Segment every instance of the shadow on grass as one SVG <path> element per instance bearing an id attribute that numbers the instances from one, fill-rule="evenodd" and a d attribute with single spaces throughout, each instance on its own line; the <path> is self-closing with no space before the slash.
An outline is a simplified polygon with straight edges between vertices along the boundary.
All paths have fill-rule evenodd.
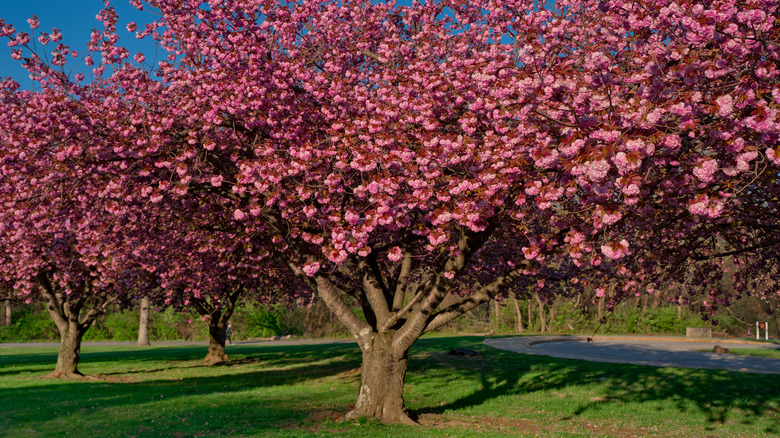
<path id="1" fill-rule="evenodd" d="M 245 434 L 259 434 L 290 425 L 294 427 L 307 416 L 311 400 L 302 399 L 308 388 L 315 388 L 319 380 L 344 373 L 350 384 L 357 382 L 358 374 L 350 372 L 360 365 L 360 352 L 354 344 L 318 344 L 314 345 L 238 346 L 227 349 L 233 360 L 215 367 L 207 367 L 195 361 L 202 359 L 205 349 L 201 346 L 148 349 L 117 349 L 84 354 L 82 363 L 107 364 L 95 370 L 103 380 L 49 380 L 44 383 L 1 388 L 4 396 L 15 403 L 5 414 L 5 424 L 35 424 L 46 417 L 42 410 L 47 410 L 49 418 L 67 418 L 71 426 L 70 413 L 98 416 L 106 409 L 120 407 L 142 417 L 147 410 L 155 413 L 161 401 L 174 401 L 166 408 L 190 436 L 200 433 L 229 434 L 233 423 Z M 412 348 L 407 377 L 407 391 L 415 386 L 441 395 L 463 390 L 461 398 L 440 405 L 427 401 L 418 412 L 438 414 L 453 410 L 474 408 L 498 397 L 530 395 L 542 391 L 564 391 L 570 388 L 597 388 L 601 398 L 584 399 L 574 408 L 560 414 L 565 420 L 597 410 L 606 403 L 633 404 L 642 409 L 641 403 L 669 401 L 676 411 L 700 414 L 713 427 L 726 421 L 738 411 L 746 424 L 753 424 L 763 417 L 761 424 L 767 434 L 779 433 L 777 396 L 780 392 L 780 380 L 775 376 L 743 374 L 717 370 L 678 369 L 596 363 L 506 352 L 483 346 L 481 337 L 423 338 Z M 14 366 L 25 371 L 44 368 L 35 358 L 47 363 L 54 357 L 48 353 L 0 357 L 0 372 L 9 377 Z M 160 431 L 140 419 L 111 419 L 123 429 L 144 436 Z M 348 410 L 343 396 L 320 389 L 311 391 L 318 404 L 334 403 Z M 475 358 L 447 356 L 452 347 L 463 347 L 482 352 L 483 356 Z M 145 363 L 152 369 L 135 371 L 132 366 Z M 149 380 L 134 381 L 140 373 L 150 373 Z M 219 424 L 212 417 L 223 418 L 218 431 L 211 430 Z M 187 428 L 197 420 L 202 428 Z M 171 376 L 183 369 L 182 379 Z M 115 362 L 118 368 L 114 371 L 108 362 Z M 158 378 L 150 374 L 168 373 Z M 281 389 L 301 385 L 291 391 Z M 4 421 L 0 417 L 0 431 Z"/>
<path id="2" fill-rule="evenodd" d="M 761 416 L 771 424 L 763 431 L 769 434 L 780 434 L 780 412 L 777 406 L 777 396 L 780 392 L 780 378 L 776 375 L 738 373 L 724 370 L 664 368 L 634 365 L 600 363 L 521 354 L 496 350 L 482 344 L 482 338 L 461 338 L 451 345 L 440 340 L 423 340 L 419 342 L 427 363 L 424 368 L 419 365 L 422 361 L 411 359 L 409 371 L 412 378 L 419 374 L 439 374 L 451 380 L 478 379 L 482 388 L 450 403 L 422 409 L 421 413 L 442 413 L 446 411 L 476 406 L 501 396 L 526 394 L 546 390 L 563 390 L 567 388 L 593 386 L 606 394 L 581 404 L 573 413 L 561 419 L 567 420 L 608 403 L 643 403 L 657 401 L 670 402 L 678 412 L 699 411 L 712 426 L 724 423 L 733 415 L 741 411 L 744 424 L 754 424 Z M 484 356 L 476 358 L 447 356 L 444 351 L 458 346 L 480 351 Z M 439 352 L 432 354 L 430 350 L 436 342 Z"/>
<path id="3" fill-rule="evenodd" d="M 29 380 L 19 387 L 5 387 L 1 389 L 6 399 L 15 401 L 15 405 L 4 413 L 9 427 L 20 425 L 36 425 L 44 418 L 67 423 L 67 427 L 73 427 L 76 422 L 72 415 L 90 415 L 107 410 L 116 411 L 157 412 L 153 406 L 166 401 L 169 416 L 184 421 L 188 418 L 206 419 L 200 429 L 184 433 L 189 436 L 216 427 L 221 428 L 217 435 L 222 435 L 231 423 L 242 424 L 241 432 L 277 429 L 280 424 L 296 418 L 305 419 L 306 409 L 297 398 L 275 401 L 271 407 L 264 393 L 273 388 L 314 381 L 353 370 L 359 366 L 359 351 L 355 345 L 294 345 L 274 347 L 248 346 L 234 349 L 231 353 L 235 360 L 212 366 L 188 362 L 194 357 L 201 358 L 200 349 L 195 356 L 191 348 L 176 348 L 158 351 L 123 351 L 91 354 L 90 361 L 108 361 L 105 355 L 113 356 L 113 361 L 121 363 L 127 358 L 138 359 L 139 355 L 153 355 L 156 361 L 170 361 L 171 367 L 153 367 L 148 370 L 112 371 L 90 375 L 83 379 L 47 379 L 42 383 L 38 380 Z M 143 422 L 134 417 L 125 420 L 111 419 L 113 429 L 124 421 L 127 430 L 139 427 L 141 436 L 156 429 L 143 430 Z M 150 373 L 170 371 L 176 367 L 189 368 L 180 379 L 168 373 L 157 380 Z M 224 410 L 218 403 L 238 403 L 232 409 Z M 149 373 L 151 379 L 138 381 L 136 374 Z M 32 357 L 23 357 L 21 363 L 29 364 Z M 247 418 L 254 418 L 252 424 L 243 424 Z M 42 409 L 50 411 L 48 415 L 42 415 Z M 222 420 L 212 420 L 216 413 Z M 242 396 L 229 396 L 240 392 Z M 0 418 L 0 431 L 4 421 Z"/>

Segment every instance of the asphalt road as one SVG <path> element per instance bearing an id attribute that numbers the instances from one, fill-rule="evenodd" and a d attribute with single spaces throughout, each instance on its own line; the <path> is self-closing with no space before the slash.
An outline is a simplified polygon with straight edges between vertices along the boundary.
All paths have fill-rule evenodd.
<path id="1" fill-rule="evenodd" d="M 780 359 L 775 359 L 725 354 L 717 354 L 711 352 L 715 345 L 730 349 L 763 348 L 780 349 L 780 345 L 736 340 L 720 339 L 660 338 L 636 337 L 613 337 L 601 336 L 588 343 L 584 337 L 531 336 L 527 337 L 493 338 L 483 341 L 486 345 L 499 349 L 523 353 L 600 362 L 623 363 L 667 367 L 724 369 L 739 372 L 780 374 Z M 696 350 L 711 350 L 706 352 Z"/>

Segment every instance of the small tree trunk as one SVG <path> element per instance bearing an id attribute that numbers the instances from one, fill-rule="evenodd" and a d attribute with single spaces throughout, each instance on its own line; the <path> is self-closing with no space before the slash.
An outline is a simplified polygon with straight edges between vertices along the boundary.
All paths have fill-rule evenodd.
<path id="1" fill-rule="evenodd" d="M 493 326 L 497 333 L 500 329 L 500 319 L 499 315 L 500 307 L 498 301 L 494 299 L 493 302 L 494 306 L 493 307 L 494 312 L 493 313 Z"/>
<path id="2" fill-rule="evenodd" d="M 208 352 L 203 361 L 210 364 L 226 361 L 228 360 L 228 356 L 225 352 L 226 335 L 227 327 L 227 318 L 224 318 L 222 312 L 216 311 L 209 320 L 209 347 Z"/>
<path id="3" fill-rule="evenodd" d="M 517 298 L 514 296 L 511 298 L 513 299 L 514 307 L 516 312 L 517 322 L 517 329 L 518 333 L 523 333 L 524 329 L 521 311 L 519 305 Z"/>
<path id="4" fill-rule="evenodd" d="M 605 308 L 605 302 L 606 298 L 607 297 L 603 296 L 599 298 L 598 307 L 597 305 L 598 316 L 599 320 L 602 320 L 604 316 Z"/>
<path id="5" fill-rule="evenodd" d="M 407 367 L 408 351 L 396 351 L 392 343 L 394 331 L 375 333 L 361 347 L 363 351 L 359 394 L 353 410 L 347 414 L 347 418 L 372 417 L 385 422 L 415 424 L 410 418 L 405 410 L 403 396 L 404 380 Z"/>
<path id="6" fill-rule="evenodd" d="M 662 300 L 664 293 L 663 289 L 659 290 L 656 290 L 651 301 L 651 309 L 653 310 L 657 309 Z"/>
<path id="7" fill-rule="evenodd" d="M 544 309 L 545 305 L 538 293 L 534 293 L 534 296 L 537 301 L 539 310 L 540 324 L 540 333 L 546 333 L 547 329 L 545 314 Z"/>
<path id="8" fill-rule="evenodd" d="M 549 308 L 549 317 L 548 319 L 550 320 L 552 325 L 554 326 L 555 322 L 555 318 L 557 306 L 558 304 L 558 300 L 556 299 L 548 306 Z M 550 329 L 550 325 L 547 326 L 548 330 Z"/>
<path id="9" fill-rule="evenodd" d="M 55 369 L 50 375 L 52 377 L 79 377 L 83 376 L 77 368 L 80 358 L 80 349 L 83 336 L 89 325 L 83 326 L 75 321 L 69 321 L 65 327 L 58 327 L 61 338 L 61 344 Z"/>
<path id="10" fill-rule="evenodd" d="M 149 327 L 150 305 L 150 300 L 148 297 L 144 297 L 141 299 L 140 310 L 139 329 L 138 331 L 137 346 L 150 346 L 149 335 Z"/>
<path id="11" fill-rule="evenodd" d="M 532 304 L 530 298 L 527 301 L 527 312 L 528 324 L 529 330 L 533 330 L 534 328 L 532 320 Z"/>
<path id="12" fill-rule="evenodd" d="M 682 311 L 683 301 L 682 297 L 679 297 L 678 299 L 677 314 L 677 319 L 678 321 L 682 319 Z"/>
<path id="13" fill-rule="evenodd" d="M 12 308 L 11 301 L 9 300 L 5 300 L 5 314 L 4 325 L 9 328 L 12 324 Z"/>

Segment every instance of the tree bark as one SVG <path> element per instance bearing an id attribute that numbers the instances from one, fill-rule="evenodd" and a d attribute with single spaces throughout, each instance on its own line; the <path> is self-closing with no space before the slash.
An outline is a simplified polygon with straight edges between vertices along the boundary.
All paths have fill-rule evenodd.
<path id="1" fill-rule="evenodd" d="M 5 299 L 5 307 L 4 311 L 5 315 L 4 324 L 6 327 L 10 327 L 12 324 L 12 308 L 11 301 L 7 299 L 6 301 Z"/>
<path id="2" fill-rule="evenodd" d="M 141 299 L 140 310 L 139 329 L 138 331 L 137 346 L 150 346 L 149 335 L 149 328 L 150 306 L 150 300 L 148 297 L 144 297 Z"/>
<path id="3" fill-rule="evenodd" d="M 597 306 L 597 313 L 599 320 L 602 320 L 604 316 L 605 308 L 605 302 L 606 298 L 607 297 L 603 296 L 598 298 L 600 299 L 599 300 Z"/>
<path id="4" fill-rule="evenodd" d="M 678 299 L 677 308 L 677 319 L 678 321 L 682 319 L 682 312 L 683 300 L 681 295 Z"/>
<path id="5" fill-rule="evenodd" d="M 78 377 L 83 376 L 78 370 L 81 343 L 83 336 L 98 316 L 105 313 L 107 306 L 112 302 L 105 292 L 94 292 L 90 283 L 84 284 L 82 290 L 69 295 L 58 289 L 52 281 L 52 273 L 40 272 L 37 277 L 48 311 L 58 329 L 61 339 L 61 345 L 55 369 L 49 376 L 54 377 Z M 91 302 L 91 308 L 82 313 L 87 302 Z"/>
<path id="6" fill-rule="evenodd" d="M 532 301 L 531 303 L 530 297 L 527 301 L 527 312 L 528 324 L 529 330 L 533 330 L 534 328 L 532 320 Z"/>
<path id="7" fill-rule="evenodd" d="M 400 350 L 393 345 L 394 330 L 386 332 L 369 334 L 365 341 L 359 342 L 363 353 L 362 357 L 361 376 L 359 394 L 354 409 L 347 414 L 348 419 L 363 417 L 376 418 L 384 422 L 415 424 L 408 414 L 404 406 L 403 393 L 405 375 L 407 370 L 408 350 Z"/>
<path id="8" fill-rule="evenodd" d="M 229 358 L 225 351 L 227 324 L 227 318 L 224 318 L 222 312 L 216 310 L 209 322 L 209 347 L 208 352 L 204 360 L 204 362 L 211 364 L 227 361 Z"/>
<path id="9" fill-rule="evenodd" d="M 521 311 L 519 305 L 517 298 L 514 296 L 512 297 L 516 314 L 517 320 L 517 329 L 518 333 L 523 333 L 524 329 Z"/>
<path id="10" fill-rule="evenodd" d="M 500 330 L 500 319 L 499 314 L 500 308 L 499 304 L 497 300 L 493 300 L 493 326 L 496 331 Z"/>
<path id="11" fill-rule="evenodd" d="M 203 361 L 208 364 L 213 364 L 229 360 L 228 356 L 225 352 L 225 345 L 227 336 L 227 324 L 234 311 L 236 302 L 244 291 L 243 287 L 239 287 L 226 293 L 223 299 L 217 303 L 210 300 L 200 299 L 192 301 L 192 305 L 197 311 L 201 315 L 208 321 L 209 327 L 209 348 L 206 356 Z"/>
<path id="12" fill-rule="evenodd" d="M 534 296 L 538 304 L 539 313 L 540 321 L 540 333 L 546 333 L 547 329 L 545 314 L 544 309 L 545 305 L 543 300 L 541 298 L 538 293 L 534 293 Z"/>
<path id="13" fill-rule="evenodd" d="M 49 375 L 52 377 L 80 377 L 84 375 L 77 369 L 80 358 L 80 349 L 83 336 L 90 325 L 84 326 L 74 321 L 68 321 L 64 330 L 60 328 L 61 343 L 56 365 L 55 370 Z"/>

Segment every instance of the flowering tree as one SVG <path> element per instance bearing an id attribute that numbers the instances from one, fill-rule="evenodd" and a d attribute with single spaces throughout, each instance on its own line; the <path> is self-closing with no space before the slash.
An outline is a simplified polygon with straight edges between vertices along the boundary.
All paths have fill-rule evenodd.
<path id="1" fill-rule="evenodd" d="M 290 276 L 284 266 L 278 265 L 264 248 L 244 238 L 221 230 L 233 219 L 217 212 L 211 212 L 208 216 L 211 220 L 211 226 L 204 225 L 203 218 L 191 218 L 186 230 L 181 227 L 182 221 L 168 223 L 178 225 L 157 231 L 158 238 L 143 249 L 145 264 L 160 278 L 160 285 L 164 292 L 158 295 L 156 300 L 160 306 L 178 309 L 194 309 L 209 326 L 209 349 L 204 361 L 208 363 L 222 362 L 228 359 L 225 349 L 227 323 L 234 312 L 237 301 L 242 298 L 263 301 L 273 300 L 282 301 L 294 299 L 297 291 L 305 290 L 306 286 Z M 284 283 L 284 294 L 277 293 Z"/>
<path id="2" fill-rule="evenodd" d="M 127 115 L 90 132 L 110 139 L 94 158 L 109 173 L 132 180 L 133 200 L 151 205 L 178 203 L 194 211 L 229 211 L 225 225 L 242 240 L 267 252 L 313 289 L 356 339 L 364 355 L 360 389 L 352 416 L 370 416 L 389 421 L 409 421 L 402 397 L 408 350 L 422 334 L 436 329 L 501 293 L 532 288 L 547 292 L 557 280 L 579 285 L 622 280 L 619 297 L 634 293 L 694 259 L 702 271 L 722 275 L 717 259 L 743 254 L 758 263 L 777 251 L 778 94 L 777 77 L 778 44 L 777 1 L 562 1 L 544 5 L 531 1 L 432 1 L 401 8 L 394 3 L 158 0 L 148 4 L 133 0 L 138 8 L 154 7 L 160 19 L 140 28 L 131 22 L 126 29 L 157 40 L 170 56 L 153 69 L 160 81 L 152 81 L 139 64 L 146 60 L 115 45 L 117 18 L 109 6 L 101 15 L 105 29 L 95 32 L 89 47 L 102 58 L 92 69 L 103 89 L 103 112 L 120 111 Z M 24 45 L 30 37 L 4 26 L 14 45 Z M 442 308 L 443 299 L 452 292 L 461 298 Z M 365 321 L 352 311 L 352 299 L 361 305 Z M 724 303 L 748 289 L 739 289 L 719 298 Z M 24 58 L 23 48 L 15 48 L 14 57 Z"/>
<path id="3" fill-rule="evenodd" d="M 0 119 L 0 176 L 0 201 L 3 207 L 0 212 L 0 275 L 4 284 L 12 284 L 12 289 L 28 302 L 35 299 L 43 300 L 61 335 L 61 347 L 53 376 L 77 376 L 81 338 L 97 317 L 105 312 L 110 304 L 125 305 L 134 291 L 141 290 L 149 283 L 149 276 L 126 256 L 128 242 L 135 238 L 133 229 L 126 227 L 127 218 L 119 218 L 108 212 L 116 204 L 100 192 L 107 182 L 97 173 L 88 174 L 62 157 L 63 153 L 93 142 L 70 99 L 62 100 L 58 90 L 47 90 L 41 93 L 19 92 L 10 81 L 3 81 L 0 96 L 4 111 Z M 45 106 L 46 112 L 38 112 Z"/>

